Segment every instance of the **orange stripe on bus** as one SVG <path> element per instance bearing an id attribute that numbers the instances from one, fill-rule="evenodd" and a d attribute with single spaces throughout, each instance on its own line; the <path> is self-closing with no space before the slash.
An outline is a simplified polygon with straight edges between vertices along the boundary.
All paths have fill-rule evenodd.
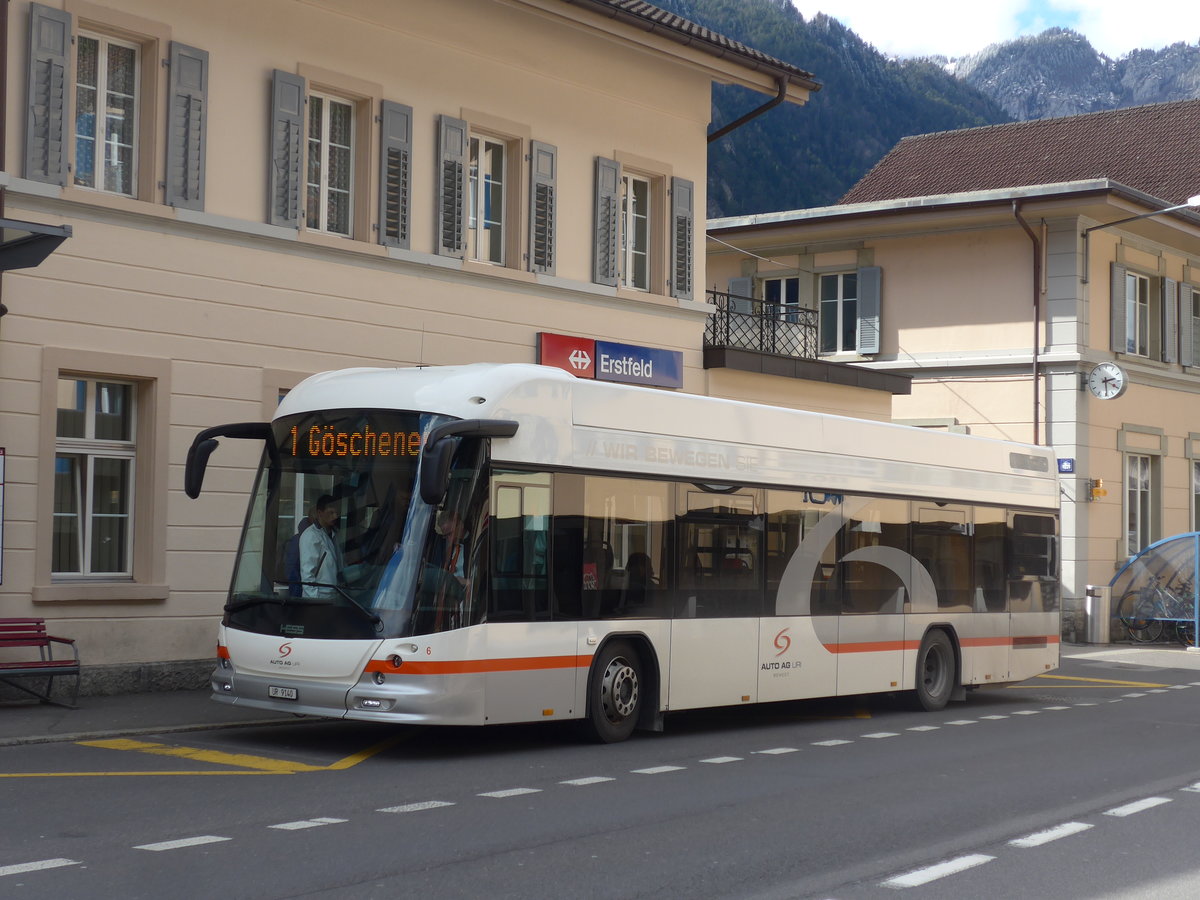
<path id="1" fill-rule="evenodd" d="M 909 649 L 919 649 L 920 641 L 879 641 L 873 642 L 823 644 L 824 648 L 830 653 L 849 653 L 899 651 Z"/>
<path id="2" fill-rule="evenodd" d="M 371 660 L 363 670 L 368 673 L 379 672 L 390 674 L 437 675 L 527 671 L 588 667 L 591 662 L 592 656 L 566 655 L 558 656 L 477 660 L 454 660 L 444 661 L 421 659 L 405 659 L 398 670 L 388 660 Z"/>
<path id="3" fill-rule="evenodd" d="M 1042 635 L 1037 636 L 966 638 L 959 639 L 961 646 L 967 648 L 998 646 L 1042 646 L 1059 643 L 1058 635 Z M 920 646 L 920 641 L 880 641 L 876 642 L 844 643 L 823 644 L 824 648 L 831 653 L 891 652 L 905 650 L 917 650 Z"/>

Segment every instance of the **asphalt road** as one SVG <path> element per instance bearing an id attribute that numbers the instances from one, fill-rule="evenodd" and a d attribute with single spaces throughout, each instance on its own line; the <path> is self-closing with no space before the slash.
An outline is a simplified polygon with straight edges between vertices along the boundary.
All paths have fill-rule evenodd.
<path id="1" fill-rule="evenodd" d="M 314 723 L 0 748 L 0 895 L 25 897 L 268 898 L 300 897 L 687 898 L 910 897 L 1192 897 L 1200 885 L 1193 840 L 1200 824 L 1200 671 L 1134 666 L 1098 659 L 1066 659 L 1060 671 L 1015 687 L 980 690 L 940 713 L 913 712 L 887 697 L 789 704 L 671 716 L 666 731 L 607 746 L 585 744 L 563 725 L 472 729 L 389 728 L 345 723 Z"/>

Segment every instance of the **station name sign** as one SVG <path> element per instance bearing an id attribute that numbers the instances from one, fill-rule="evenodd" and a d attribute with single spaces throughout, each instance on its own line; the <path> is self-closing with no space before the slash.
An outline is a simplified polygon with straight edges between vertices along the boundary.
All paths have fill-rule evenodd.
<path id="1" fill-rule="evenodd" d="M 542 332 L 538 335 L 538 363 L 562 369 L 578 377 L 624 383 L 677 388 L 682 387 L 683 365 L 682 352 L 636 345 Z"/>

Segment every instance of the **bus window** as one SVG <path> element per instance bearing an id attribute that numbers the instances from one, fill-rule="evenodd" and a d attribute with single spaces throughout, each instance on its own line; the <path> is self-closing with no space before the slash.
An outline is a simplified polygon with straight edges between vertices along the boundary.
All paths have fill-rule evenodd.
<path id="1" fill-rule="evenodd" d="M 936 504 L 914 504 L 916 515 L 913 525 L 912 554 L 931 576 L 937 593 L 938 610 L 966 612 L 972 610 L 973 578 L 971 567 L 972 533 L 972 510 L 966 506 Z"/>
<path id="2" fill-rule="evenodd" d="M 976 611 L 1007 612 L 1007 595 L 1005 589 L 1004 566 L 1004 537 L 1006 529 L 1006 515 L 1004 510 L 985 507 L 975 507 L 974 571 L 974 592 L 973 607 Z"/>
<path id="3" fill-rule="evenodd" d="M 1009 519 L 1007 570 L 1010 612 L 1040 612 L 1057 610 L 1059 605 L 1058 559 L 1057 552 L 1056 521 L 1053 516 L 1024 513 L 1011 513 Z"/>
<path id="4" fill-rule="evenodd" d="M 905 583 L 912 581 L 909 563 L 909 504 L 905 501 L 876 499 L 871 501 L 852 518 L 848 520 L 841 533 L 842 549 L 838 571 L 840 582 L 843 614 L 901 613 L 904 603 L 912 599 L 906 596 Z M 887 553 L 886 550 L 898 550 L 899 554 Z"/>
<path id="5" fill-rule="evenodd" d="M 743 489 L 732 492 L 688 484 L 680 488 L 680 510 L 676 530 L 680 556 L 676 616 L 686 618 L 758 616 L 762 614 L 763 568 L 763 526 L 761 491 Z"/>
<path id="6" fill-rule="evenodd" d="M 777 614 L 779 585 L 785 570 L 803 541 L 810 536 L 822 518 L 840 506 L 839 495 L 819 492 L 768 490 L 766 494 L 767 523 L 765 541 L 766 615 Z M 817 548 L 812 552 L 820 552 L 819 560 L 813 560 L 811 590 L 807 604 L 787 597 L 783 609 L 804 609 L 814 615 L 837 615 L 840 611 L 840 602 L 833 577 L 836 566 L 836 542 L 828 539 L 822 548 Z"/>
<path id="7" fill-rule="evenodd" d="M 662 616 L 669 615 L 670 581 L 667 566 L 667 527 L 672 485 L 644 480 L 586 476 L 583 480 L 584 512 L 574 553 L 579 562 L 576 570 L 580 593 L 581 614 L 584 619 Z M 563 596 L 572 597 L 567 589 Z"/>
<path id="8" fill-rule="evenodd" d="M 524 621 L 549 618 L 550 474 L 497 473 L 493 482 L 493 501 L 491 519 L 493 572 L 489 619 L 493 621 Z"/>

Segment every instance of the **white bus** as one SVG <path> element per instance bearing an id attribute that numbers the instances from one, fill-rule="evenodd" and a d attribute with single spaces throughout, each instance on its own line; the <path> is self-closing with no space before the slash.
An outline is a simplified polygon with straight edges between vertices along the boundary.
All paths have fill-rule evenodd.
<path id="1" fill-rule="evenodd" d="M 925 709 L 938 709 L 973 686 L 1019 681 L 1057 667 L 1059 646 L 1058 482 L 1051 449 L 869 421 L 586 380 L 543 366 L 478 364 L 456 367 L 345 370 L 313 376 L 285 395 L 272 422 L 218 426 L 198 434 L 187 457 L 186 493 L 199 496 L 207 463 L 221 436 L 266 442 L 218 635 L 214 697 L 235 705 L 359 720 L 460 725 L 578 719 L 601 741 L 623 740 L 637 727 L 659 729 L 669 711 L 841 695 L 906 691 Z"/>

